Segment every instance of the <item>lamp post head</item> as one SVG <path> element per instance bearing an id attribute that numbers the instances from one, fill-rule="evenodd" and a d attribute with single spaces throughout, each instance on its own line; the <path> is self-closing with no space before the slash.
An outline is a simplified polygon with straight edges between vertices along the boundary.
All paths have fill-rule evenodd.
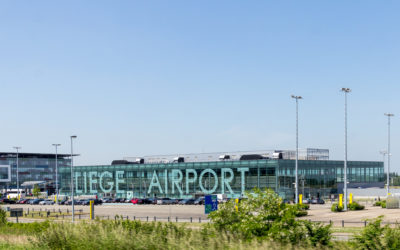
<path id="1" fill-rule="evenodd" d="M 70 135 L 71 139 L 74 139 L 78 137 L 76 135 L 72 135 L 71 137 Z"/>
<path id="2" fill-rule="evenodd" d="M 390 113 L 384 113 L 384 115 L 390 117 L 394 116 L 394 114 Z"/>
<path id="3" fill-rule="evenodd" d="M 291 95 L 291 97 L 297 100 L 298 99 L 303 99 L 302 96 L 299 96 Z"/>
<path id="4" fill-rule="evenodd" d="M 349 88 L 342 88 L 341 91 L 347 93 L 351 92 L 351 89 Z"/>
<path id="5" fill-rule="evenodd" d="M 51 144 L 56 147 L 61 146 L 61 144 Z"/>
<path id="6" fill-rule="evenodd" d="M 17 146 L 12 147 L 18 151 L 20 149 L 22 148 L 18 146 Z"/>

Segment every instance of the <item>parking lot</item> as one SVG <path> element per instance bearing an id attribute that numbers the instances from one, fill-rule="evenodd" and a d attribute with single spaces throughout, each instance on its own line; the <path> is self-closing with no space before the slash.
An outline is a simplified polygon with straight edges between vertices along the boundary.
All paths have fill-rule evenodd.
<path id="1" fill-rule="evenodd" d="M 157 221 L 167 221 L 169 216 L 171 221 L 176 221 L 176 217 L 180 221 L 190 221 L 190 217 L 195 223 L 200 219 L 203 223 L 207 217 L 204 212 L 204 205 L 137 205 L 129 203 L 115 203 L 117 204 L 108 203 L 104 204 L 95 206 L 95 215 L 107 219 L 113 219 L 116 215 L 131 219 L 137 219 L 153 221 L 155 216 Z M 344 221 L 346 227 L 352 226 L 356 227 L 363 226 L 366 219 L 372 219 L 384 214 L 384 221 L 394 223 L 400 220 L 400 209 L 384 209 L 380 207 L 375 207 L 371 205 L 367 205 L 365 210 L 336 213 L 330 211 L 331 204 L 324 205 L 311 205 L 308 211 L 308 216 L 301 218 L 315 221 L 319 221 L 327 223 L 332 222 L 336 226 L 340 227 Z M 10 205 L 1 205 L 5 207 L 15 208 L 19 207 L 24 208 L 25 213 L 28 209 L 31 211 L 46 210 L 52 210 L 71 211 L 72 207 L 67 205 L 30 205 L 12 204 Z M 90 207 L 78 205 L 74 207 L 77 210 L 81 210 L 88 215 Z M 89 216 L 81 216 L 86 219 Z"/>

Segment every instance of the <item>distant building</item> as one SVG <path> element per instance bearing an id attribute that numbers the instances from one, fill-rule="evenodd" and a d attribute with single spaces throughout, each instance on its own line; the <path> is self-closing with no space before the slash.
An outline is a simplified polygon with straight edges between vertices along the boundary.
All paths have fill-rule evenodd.
<path id="1" fill-rule="evenodd" d="M 127 157 L 122 160 L 113 161 L 112 165 L 90 166 L 74 166 L 74 183 L 76 195 L 85 195 L 110 196 L 128 198 L 157 197 L 186 198 L 209 194 L 219 194 L 223 193 L 232 198 L 243 196 L 244 191 L 248 191 L 256 187 L 274 189 L 282 198 L 293 199 L 295 187 L 295 152 L 288 150 L 274 150 L 268 151 L 228 152 L 205 154 L 187 154 L 135 157 Z M 299 193 L 307 197 L 329 197 L 343 192 L 343 161 L 335 161 L 329 160 L 329 151 L 324 149 L 307 149 L 299 151 Z M 348 161 L 348 187 L 384 187 L 384 173 L 383 162 L 359 161 Z M 69 168 L 62 168 L 60 172 L 61 178 L 61 193 L 70 194 L 71 177 Z"/>
<path id="2" fill-rule="evenodd" d="M 19 153 L 18 156 L 19 167 L 18 168 L 19 172 L 18 176 L 20 189 L 28 189 L 30 185 L 23 185 L 24 183 L 28 184 L 38 182 L 42 188 L 49 192 L 49 194 L 54 193 L 56 182 L 55 154 L 37 153 Z M 6 181 L 0 182 L 0 188 L 3 190 L 8 189 L 8 190 L 17 188 L 17 154 L 14 152 L 0 152 L 0 165 L 5 166 L 10 166 L 11 171 L 11 176 L 8 176 L 8 169 L 4 167 L 0 168 L 0 179 L 10 179 L 10 181 Z M 66 154 L 58 154 L 58 167 L 65 167 L 70 166 L 70 155 Z"/>

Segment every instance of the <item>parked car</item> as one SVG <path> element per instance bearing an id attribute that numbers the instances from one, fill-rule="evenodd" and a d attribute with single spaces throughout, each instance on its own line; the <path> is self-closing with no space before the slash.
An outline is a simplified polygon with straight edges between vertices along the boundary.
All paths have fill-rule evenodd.
<path id="1" fill-rule="evenodd" d="M 129 201 L 133 204 L 139 204 L 139 199 L 138 198 L 134 198 Z"/>
<path id="2" fill-rule="evenodd" d="M 178 204 L 183 205 L 193 205 L 195 201 L 195 199 L 183 199 L 185 200 L 181 200 Z"/>
<path id="3" fill-rule="evenodd" d="M 170 205 L 174 203 L 174 200 L 169 198 L 162 198 L 157 200 L 157 205 Z"/>
<path id="4" fill-rule="evenodd" d="M 307 198 L 309 199 L 303 199 L 303 204 L 311 204 L 311 199 Z"/>
<path id="5" fill-rule="evenodd" d="M 121 198 L 116 198 L 112 200 L 112 203 L 120 203 L 125 201 L 125 199 Z"/>
<path id="6" fill-rule="evenodd" d="M 193 204 L 196 205 L 204 205 L 205 201 L 205 198 L 204 197 L 200 197 L 196 199 Z"/>
<path id="7" fill-rule="evenodd" d="M 18 204 L 24 204 L 29 200 L 27 199 L 22 199 L 16 202 Z"/>
<path id="8" fill-rule="evenodd" d="M 311 202 L 311 204 L 325 204 L 325 201 L 323 199 L 317 198 L 316 199 L 312 199 Z"/>
<path id="9" fill-rule="evenodd" d="M 101 199 L 102 203 L 111 203 L 113 200 L 110 198 L 103 198 Z"/>
<path id="10" fill-rule="evenodd" d="M 50 200 L 43 200 L 39 202 L 39 205 L 54 205 L 54 201 Z"/>
<path id="11" fill-rule="evenodd" d="M 0 203 L 7 204 L 14 204 L 17 203 L 13 200 L 8 199 L 6 198 L 2 198 L 1 200 L 0 198 Z"/>
<path id="12" fill-rule="evenodd" d="M 94 205 L 100 205 L 104 202 L 102 200 L 98 199 L 89 199 L 89 201 L 93 200 L 94 201 Z"/>
<path id="13" fill-rule="evenodd" d="M 157 204 L 157 199 L 155 198 L 145 198 L 146 202 L 145 204 Z"/>
<path id="14" fill-rule="evenodd" d="M 37 205 L 42 201 L 44 200 L 42 199 L 35 199 L 31 200 L 29 204 L 33 205 Z"/>
<path id="15" fill-rule="evenodd" d="M 66 205 L 72 205 L 72 200 L 68 200 L 63 204 Z M 79 201 L 75 200 L 74 201 L 74 205 L 79 205 Z"/>

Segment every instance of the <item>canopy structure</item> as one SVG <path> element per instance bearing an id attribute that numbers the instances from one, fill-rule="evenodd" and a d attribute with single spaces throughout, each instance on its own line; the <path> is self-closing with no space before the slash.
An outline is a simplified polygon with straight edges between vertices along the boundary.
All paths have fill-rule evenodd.
<path id="1" fill-rule="evenodd" d="M 21 184 L 22 187 L 33 187 L 35 185 L 43 184 L 47 182 L 45 181 L 27 181 Z"/>

